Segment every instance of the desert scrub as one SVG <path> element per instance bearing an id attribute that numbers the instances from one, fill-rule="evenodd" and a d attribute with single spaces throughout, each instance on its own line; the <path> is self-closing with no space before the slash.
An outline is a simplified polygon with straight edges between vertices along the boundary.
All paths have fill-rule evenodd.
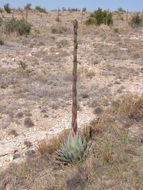
<path id="1" fill-rule="evenodd" d="M 93 13 L 92 12 L 88 18 L 85 23 L 88 25 L 92 24 L 96 24 L 99 25 L 104 24 L 108 25 L 113 24 L 113 22 L 112 13 L 108 11 L 104 10 L 103 12 L 103 10 L 99 8 L 98 10 Z"/>
<path id="2" fill-rule="evenodd" d="M 52 26 L 51 28 L 51 32 L 54 34 L 62 34 L 67 32 L 68 30 L 68 28 L 64 26 Z"/>
<path id="3" fill-rule="evenodd" d="M 36 5 L 35 10 L 40 12 L 41 13 L 46 13 L 47 12 L 46 9 L 39 7 L 41 6 L 37 6 Z"/>
<path id="4" fill-rule="evenodd" d="M 30 33 L 31 29 L 31 24 L 25 21 L 24 19 L 18 20 L 14 18 L 10 19 L 10 20 L 6 22 L 5 27 L 6 32 L 10 34 L 11 33 L 15 32 L 19 34 L 20 35 L 24 35 L 26 36 Z"/>
<path id="5" fill-rule="evenodd" d="M 10 8 L 8 3 L 4 5 L 4 10 L 8 13 L 10 14 L 11 12 L 11 8 Z"/>
<path id="6" fill-rule="evenodd" d="M 84 160 L 86 158 L 89 151 L 89 149 L 91 145 L 91 141 L 87 142 L 86 138 L 82 137 L 81 136 L 79 133 L 77 133 L 74 135 L 70 133 L 66 141 L 62 144 L 57 152 L 57 160 L 65 165 L 71 164 L 80 161 Z"/>
<path id="7" fill-rule="evenodd" d="M 137 14 L 135 15 L 134 15 L 129 23 L 130 26 L 134 28 L 137 27 L 138 27 L 142 25 L 142 21 L 141 17 Z"/>

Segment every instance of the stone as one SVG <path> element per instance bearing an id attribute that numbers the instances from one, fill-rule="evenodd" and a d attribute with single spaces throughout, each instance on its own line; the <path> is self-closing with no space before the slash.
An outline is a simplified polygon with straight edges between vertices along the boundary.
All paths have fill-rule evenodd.
<path id="1" fill-rule="evenodd" d="M 33 120 L 32 122 L 31 118 L 27 117 L 29 118 L 25 118 L 24 123 L 24 125 L 28 128 L 35 126 L 34 125 Z"/>
<path id="2" fill-rule="evenodd" d="M 96 107 L 94 111 L 94 114 L 99 115 L 103 113 L 103 109 L 100 107 Z"/>

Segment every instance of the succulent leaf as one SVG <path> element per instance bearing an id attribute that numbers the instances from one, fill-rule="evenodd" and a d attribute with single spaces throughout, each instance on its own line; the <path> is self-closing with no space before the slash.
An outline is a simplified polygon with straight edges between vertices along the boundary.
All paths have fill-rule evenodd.
<path id="1" fill-rule="evenodd" d="M 57 152 L 57 160 L 66 165 L 72 163 L 74 163 L 81 160 L 85 159 L 89 151 L 91 145 L 91 141 L 89 142 L 86 141 L 86 138 L 82 138 L 80 134 L 78 133 L 74 136 L 71 134 L 70 133 L 66 141 L 62 144 Z"/>

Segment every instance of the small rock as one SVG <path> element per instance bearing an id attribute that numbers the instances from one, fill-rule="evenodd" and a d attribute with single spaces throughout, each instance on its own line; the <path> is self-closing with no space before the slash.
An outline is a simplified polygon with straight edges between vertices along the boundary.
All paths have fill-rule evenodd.
<path id="1" fill-rule="evenodd" d="M 18 112 L 20 113 L 17 113 L 16 118 L 22 119 L 21 118 L 23 117 L 23 113 L 22 112 Z"/>
<path id="2" fill-rule="evenodd" d="M 45 116 L 44 114 L 44 118 L 47 118 L 50 117 L 46 114 Z"/>
<path id="3" fill-rule="evenodd" d="M 84 98 L 85 99 L 89 97 L 89 95 L 85 93 L 83 95 L 82 93 L 82 98 Z"/>
<path id="4" fill-rule="evenodd" d="M 96 107 L 94 111 L 94 115 L 95 114 L 99 115 L 103 113 L 103 109 L 100 107 Z"/>
<path id="5" fill-rule="evenodd" d="M 20 154 L 19 153 L 15 153 L 17 154 L 14 154 L 13 159 L 14 160 L 18 158 L 20 158 Z"/>
<path id="6" fill-rule="evenodd" d="M 16 137 L 17 135 L 18 137 L 18 132 L 17 134 L 16 130 L 13 129 L 9 131 L 8 135 L 12 135 Z"/>
<path id="7" fill-rule="evenodd" d="M 30 119 L 32 118 L 25 118 L 24 123 L 25 126 L 29 128 L 34 126 L 34 124 L 32 120 Z"/>
<path id="8" fill-rule="evenodd" d="M 33 150 L 28 150 L 25 154 L 26 156 L 31 157 L 35 156 L 36 152 Z"/>
<path id="9" fill-rule="evenodd" d="M 28 148 L 30 148 L 32 145 L 33 144 L 29 141 L 24 141 L 24 145 Z"/>

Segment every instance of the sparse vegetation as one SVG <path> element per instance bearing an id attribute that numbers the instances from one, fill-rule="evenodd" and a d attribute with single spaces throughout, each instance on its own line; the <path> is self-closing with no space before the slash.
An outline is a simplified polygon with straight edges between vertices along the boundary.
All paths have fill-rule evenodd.
<path id="1" fill-rule="evenodd" d="M 129 23 L 131 27 L 136 28 L 134 27 L 138 27 L 142 25 L 142 21 L 141 17 L 137 14 L 135 15 L 134 15 Z"/>
<path id="2" fill-rule="evenodd" d="M 93 24 L 102 25 L 100 24 L 105 24 L 109 25 L 113 24 L 112 13 L 108 11 L 104 10 L 103 12 L 103 10 L 99 8 L 98 10 L 91 14 L 90 15 L 88 19 L 87 18 L 86 23 L 88 25 Z"/>
<path id="3" fill-rule="evenodd" d="M 143 78 L 142 51 L 142 28 L 133 29 L 127 25 L 129 20 L 136 13 L 130 12 L 126 13 L 117 11 L 113 13 L 114 25 L 110 27 L 103 25 L 96 28 L 97 22 L 96 17 L 90 17 L 96 25 L 94 26 L 86 26 L 82 24 L 88 17 L 90 13 L 76 12 L 65 12 L 60 14 L 60 19 L 62 22 L 57 23 L 55 20 L 57 16 L 57 10 L 47 12 L 50 14 L 40 13 L 34 10 L 29 11 L 28 20 L 32 23 L 30 37 L 24 38 L 25 33 L 19 33 L 19 19 L 25 18 L 26 10 L 20 10 L 12 9 L 12 14 L 10 15 L 3 11 L 1 15 L 0 40 L 0 142 L 0 190 L 102 190 L 116 190 L 118 189 L 141 190 L 143 186 L 142 173 L 143 175 L 143 166 L 142 162 L 143 154 L 143 95 L 141 95 L 143 91 L 142 78 Z M 75 105 L 76 93 L 73 97 L 71 91 L 75 91 L 75 86 L 71 89 L 72 79 L 77 80 L 77 98 L 78 102 L 76 108 L 79 118 L 74 120 L 73 124 L 77 119 L 78 133 L 74 136 L 70 129 L 71 123 L 71 97 Z M 75 48 L 73 51 L 73 30 L 71 26 L 75 17 L 79 22 L 79 31 L 77 39 L 74 40 L 75 44 Z M 72 62 L 73 57 L 77 60 L 78 72 L 72 77 Z M 6 30 L 6 26 L 9 21 L 13 27 L 7 27 L 11 29 Z M 76 54 L 76 47 L 79 47 L 78 56 Z M 22 19 L 22 23 L 27 24 L 26 20 Z M 73 109 L 74 119 L 76 114 Z M 141 13 L 138 13 L 141 19 Z M 121 17 L 125 19 L 122 22 Z M 15 33 L 10 36 L 9 33 Z"/>
<path id="4" fill-rule="evenodd" d="M 41 6 L 36 6 L 35 9 L 36 10 L 42 13 L 46 13 L 47 12 L 46 9 L 39 7 Z"/>
<path id="5" fill-rule="evenodd" d="M 4 5 L 4 9 L 6 12 L 10 14 L 11 13 L 11 9 L 8 3 Z"/>
<path id="6" fill-rule="evenodd" d="M 5 27 L 7 33 L 11 33 L 15 32 L 19 34 L 19 35 L 23 35 L 27 36 L 30 32 L 31 28 L 31 24 L 25 21 L 24 19 L 18 20 L 14 18 L 10 19 L 10 20 L 6 22 Z"/>
<path id="7" fill-rule="evenodd" d="M 14 190 L 18 188 L 22 188 L 26 186 L 28 189 L 41 190 L 55 188 L 58 190 L 64 189 L 65 190 L 72 190 L 79 189 L 88 190 L 86 189 L 94 190 L 95 188 L 98 190 L 103 188 L 106 189 L 113 187 L 117 190 L 120 186 L 124 190 L 126 186 L 130 188 L 139 189 L 143 186 L 142 177 L 142 169 L 141 162 L 138 162 L 137 160 L 140 154 L 140 149 L 136 148 L 141 146 L 141 142 L 138 140 L 129 138 L 128 130 L 122 125 L 119 127 L 116 122 L 112 123 L 117 116 L 115 112 L 111 116 L 110 112 L 106 112 L 106 116 L 104 113 L 97 122 L 93 121 L 90 125 L 93 131 L 93 136 L 92 141 L 92 145 L 91 149 L 88 153 L 87 159 L 75 165 L 71 165 L 70 167 L 60 166 L 57 164 L 55 150 L 59 147 L 60 143 L 65 141 L 65 146 L 62 148 L 69 147 L 69 151 L 67 153 L 71 157 L 70 151 L 75 150 L 76 144 L 75 142 L 79 142 L 78 138 L 74 141 L 73 146 L 67 146 L 66 142 L 71 144 L 71 139 L 67 142 L 64 140 L 68 137 L 64 135 L 61 141 L 57 141 L 57 136 L 55 141 L 51 140 L 51 145 L 49 149 L 41 144 L 39 148 L 40 153 L 41 156 L 37 155 L 32 158 L 28 158 L 25 162 L 19 165 L 14 164 L 0 174 L 0 181 L 2 181 L 1 187 L 3 187 L 7 179 L 8 178 L 11 189 Z M 64 157 L 63 149 L 61 149 L 60 153 Z M 13 180 L 13 176 L 16 176 L 16 180 Z M 82 146 L 82 143 L 79 143 L 80 147 Z M 74 159 L 77 157 L 75 155 Z"/>

